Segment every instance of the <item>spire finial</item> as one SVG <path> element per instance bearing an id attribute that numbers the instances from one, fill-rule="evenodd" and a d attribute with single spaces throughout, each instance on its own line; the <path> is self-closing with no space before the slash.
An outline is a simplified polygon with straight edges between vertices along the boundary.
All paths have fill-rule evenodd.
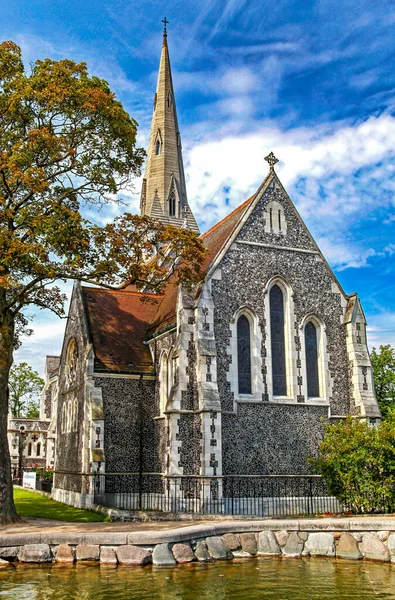
<path id="1" fill-rule="evenodd" d="M 270 166 L 270 170 L 273 171 L 274 171 L 274 165 L 280 161 L 275 157 L 275 156 L 273 152 L 271 152 L 265 157 L 265 161 L 267 161 Z"/>
<path id="2" fill-rule="evenodd" d="M 164 23 L 163 35 L 166 36 L 167 36 L 167 24 L 169 24 L 169 22 L 165 16 L 164 19 L 163 18 L 162 23 Z"/>

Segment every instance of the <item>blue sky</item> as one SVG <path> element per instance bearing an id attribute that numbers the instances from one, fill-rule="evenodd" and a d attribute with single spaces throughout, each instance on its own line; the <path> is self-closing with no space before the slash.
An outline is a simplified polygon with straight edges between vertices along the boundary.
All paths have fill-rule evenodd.
<path id="1" fill-rule="evenodd" d="M 86 60 L 91 72 L 106 78 L 131 115 L 139 121 L 139 144 L 147 142 L 162 36 L 161 18 L 168 16 L 169 45 L 184 152 L 189 199 L 203 232 L 255 191 L 268 170 L 263 158 L 272 149 L 280 160 L 276 170 L 347 293 L 358 291 L 368 319 L 370 345 L 395 342 L 395 159 L 395 86 L 394 51 L 395 6 L 392 0 L 323 0 L 319 1 L 209 0 L 188 3 L 179 1 L 69 0 L 2 0 L 0 7 L 0 38 L 15 40 L 23 49 L 25 64 L 44 57 Z M 44 353 L 59 353 L 64 323 L 42 312 L 34 318 L 35 336 L 26 341 L 18 356 L 42 371 Z M 135 193 L 124 193 L 131 210 L 137 210 L 140 182 L 136 180 Z M 103 221 L 118 213 L 118 207 L 96 216 Z"/>

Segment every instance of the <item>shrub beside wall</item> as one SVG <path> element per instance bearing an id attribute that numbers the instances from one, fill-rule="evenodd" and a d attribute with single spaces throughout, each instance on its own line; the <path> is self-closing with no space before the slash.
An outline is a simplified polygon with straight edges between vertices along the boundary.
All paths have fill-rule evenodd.
<path id="1" fill-rule="evenodd" d="M 327 482 L 329 493 L 334 495 L 351 510 L 358 513 L 389 512 L 395 512 L 395 412 L 375 427 L 350 416 L 344 421 L 326 427 L 325 436 L 320 446 L 319 457 L 308 459 L 315 472 L 322 474 Z"/>

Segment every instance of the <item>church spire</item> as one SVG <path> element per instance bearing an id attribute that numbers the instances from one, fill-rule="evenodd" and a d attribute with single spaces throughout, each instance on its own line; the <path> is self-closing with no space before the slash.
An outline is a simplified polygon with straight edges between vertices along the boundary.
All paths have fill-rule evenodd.
<path id="1" fill-rule="evenodd" d="M 157 218 L 167 223 L 181 227 L 186 224 L 192 231 L 200 232 L 188 203 L 182 155 L 181 140 L 178 125 L 167 40 L 167 18 L 163 20 L 164 25 L 162 49 L 152 118 L 145 176 L 143 180 L 140 209 L 142 214 Z"/>

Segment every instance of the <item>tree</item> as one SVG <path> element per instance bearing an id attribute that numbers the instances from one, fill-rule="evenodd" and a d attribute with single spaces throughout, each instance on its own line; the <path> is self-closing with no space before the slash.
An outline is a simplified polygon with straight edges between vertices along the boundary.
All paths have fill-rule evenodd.
<path id="1" fill-rule="evenodd" d="M 384 418 L 388 417 L 391 410 L 395 408 L 395 349 L 389 345 L 380 345 L 378 353 L 374 347 L 371 353 L 371 360 L 373 368 L 374 382 L 376 395 L 382 414 Z"/>
<path id="2" fill-rule="evenodd" d="M 14 417 L 20 417 L 35 418 L 39 417 L 39 395 L 44 385 L 44 381 L 32 367 L 25 362 L 11 366 L 9 381 L 9 410 Z"/>
<path id="3" fill-rule="evenodd" d="M 326 426 L 325 434 L 320 446 L 318 457 L 308 460 L 316 472 L 322 474 L 328 486 L 329 493 L 334 495 L 344 504 L 356 512 L 363 513 L 388 510 L 392 512 L 395 510 L 395 413 L 386 420 L 381 421 L 377 427 L 372 427 L 367 423 L 350 416 L 344 421 Z"/>
<path id="4" fill-rule="evenodd" d="M 18 346 L 21 332 L 26 331 L 28 323 L 23 311 L 29 304 L 50 310 L 63 317 L 65 297 L 56 284 L 57 280 L 78 280 L 118 290 L 132 284 L 139 290 L 161 292 L 169 277 L 189 287 L 201 280 L 201 265 L 204 255 L 202 243 L 191 231 L 164 225 L 148 218 L 126 213 L 102 227 L 84 218 L 82 210 L 117 201 L 117 191 L 130 184 L 132 176 L 138 176 L 146 153 L 136 146 L 136 123 L 125 111 L 104 80 L 89 75 L 85 63 L 77 64 L 70 60 L 53 61 L 49 59 L 35 62 L 29 74 L 25 72 L 19 47 L 11 41 L 0 44 L 0 523 L 11 522 L 17 518 L 13 502 L 6 428 L 8 403 L 9 374 L 13 359 L 13 349 Z M 144 260 L 155 252 L 156 259 Z"/>

